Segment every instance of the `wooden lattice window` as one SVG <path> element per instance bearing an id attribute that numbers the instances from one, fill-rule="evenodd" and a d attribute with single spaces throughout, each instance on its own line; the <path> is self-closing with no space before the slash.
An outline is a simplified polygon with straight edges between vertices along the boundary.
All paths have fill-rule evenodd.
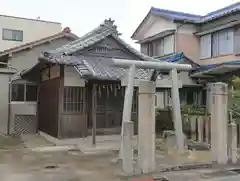
<path id="1" fill-rule="evenodd" d="M 64 96 L 63 107 L 63 111 L 66 113 L 78 113 L 82 114 L 84 113 L 84 109 L 85 89 L 84 87 L 64 87 Z"/>
<path id="2" fill-rule="evenodd" d="M 96 53 L 106 53 L 108 51 L 107 47 L 96 47 L 95 49 Z"/>

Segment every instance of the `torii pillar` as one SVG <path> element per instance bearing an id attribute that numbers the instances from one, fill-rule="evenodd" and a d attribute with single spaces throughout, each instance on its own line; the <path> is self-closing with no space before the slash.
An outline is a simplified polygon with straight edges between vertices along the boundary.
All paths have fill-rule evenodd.
<path id="1" fill-rule="evenodd" d="M 177 70 L 184 71 L 188 71 L 192 69 L 191 65 L 171 63 L 164 62 L 151 61 L 139 61 L 133 60 L 113 59 L 114 64 L 118 67 L 130 69 L 128 76 L 128 83 L 125 95 L 124 107 L 122 124 L 122 128 L 132 124 L 126 124 L 132 121 L 131 120 L 132 96 L 134 78 L 135 73 L 134 70 L 136 68 L 148 69 L 163 70 L 171 72 L 172 80 L 173 106 L 174 121 L 176 132 L 178 147 L 180 152 L 184 147 L 184 142 L 182 128 L 182 122 L 181 117 L 179 97 L 178 86 L 178 79 Z M 139 108 L 139 128 L 138 133 L 139 163 L 139 167 L 143 173 L 147 173 L 151 172 L 155 170 L 155 103 L 155 83 L 148 81 L 144 83 L 140 83 Z M 123 139 L 124 131 L 122 131 L 121 148 L 120 153 L 120 157 L 122 160 L 123 170 L 128 170 L 130 163 L 128 162 L 133 160 L 129 158 L 129 154 L 132 155 L 132 150 L 130 146 L 132 140 L 128 139 Z M 134 130 L 128 129 L 121 129 L 127 131 L 132 131 Z M 126 135 L 132 135 L 131 133 Z M 128 174 L 132 174 L 129 171 Z M 133 170 L 132 168 L 129 169 Z"/>

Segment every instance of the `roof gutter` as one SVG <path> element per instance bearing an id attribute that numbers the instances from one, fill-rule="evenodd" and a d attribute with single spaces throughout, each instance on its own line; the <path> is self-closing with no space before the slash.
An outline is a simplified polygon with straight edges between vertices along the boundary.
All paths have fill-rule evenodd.
<path id="1" fill-rule="evenodd" d="M 228 28 L 230 28 L 236 25 L 240 24 L 240 20 L 236 20 L 234 21 L 233 21 L 227 24 L 220 26 L 217 27 L 209 30 L 200 32 L 196 32 L 195 35 L 201 36 L 204 35 L 218 31 Z"/>

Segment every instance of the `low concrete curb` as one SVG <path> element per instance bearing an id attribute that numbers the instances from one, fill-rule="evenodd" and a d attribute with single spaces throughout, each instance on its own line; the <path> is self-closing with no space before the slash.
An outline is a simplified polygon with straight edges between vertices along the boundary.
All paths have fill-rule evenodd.
<path id="1" fill-rule="evenodd" d="M 213 166 L 213 164 L 211 163 L 193 163 L 191 164 L 187 164 L 172 166 L 165 168 L 160 169 L 158 172 L 164 172 L 179 171 L 191 170 L 196 169 L 208 168 L 212 168 Z"/>
<path id="2" fill-rule="evenodd" d="M 40 147 L 32 148 L 31 151 L 38 152 L 50 152 L 65 151 L 77 150 L 81 151 L 75 146 L 51 146 L 47 147 Z"/>
<path id="3" fill-rule="evenodd" d="M 126 173 L 120 172 L 118 173 L 119 177 L 124 178 L 122 179 L 137 177 L 135 176 L 147 177 L 145 176 L 152 177 L 154 175 L 158 175 L 165 172 L 179 171 L 192 170 L 197 169 L 212 168 L 213 166 L 213 164 L 211 163 L 194 163 L 190 164 L 184 164 L 171 166 L 157 170 L 151 173 L 143 174 L 140 172 L 135 170 L 135 173 L 131 176 L 124 174 Z"/>

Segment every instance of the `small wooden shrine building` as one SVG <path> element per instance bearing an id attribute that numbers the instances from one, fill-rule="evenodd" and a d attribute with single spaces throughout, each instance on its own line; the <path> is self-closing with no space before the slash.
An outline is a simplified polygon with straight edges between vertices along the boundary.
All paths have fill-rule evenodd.
<path id="1" fill-rule="evenodd" d="M 151 58 L 141 53 L 133 48 L 121 39 L 116 27 L 110 18 L 96 28 L 80 38 L 54 50 L 43 52 L 37 64 L 30 69 L 21 73 L 21 76 L 25 79 L 37 82 L 39 91 L 38 96 L 38 106 L 37 110 L 38 122 L 38 129 L 52 136 L 60 138 L 81 137 L 88 136 L 91 132 L 93 119 L 96 119 L 97 135 L 106 134 L 119 134 L 120 132 L 125 88 L 126 83 L 125 80 L 127 70 L 119 68 L 113 66 L 112 58 L 138 60 L 150 60 Z M 137 87 L 134 92 L 134 97 L 132 111 L 132 119 L 135 123 L 135 130 L 137 130 L 137 115 L 138 109 L 137 96 Z M 138 69 L 135 78 L 149 80 L 153 71 Z"/>

